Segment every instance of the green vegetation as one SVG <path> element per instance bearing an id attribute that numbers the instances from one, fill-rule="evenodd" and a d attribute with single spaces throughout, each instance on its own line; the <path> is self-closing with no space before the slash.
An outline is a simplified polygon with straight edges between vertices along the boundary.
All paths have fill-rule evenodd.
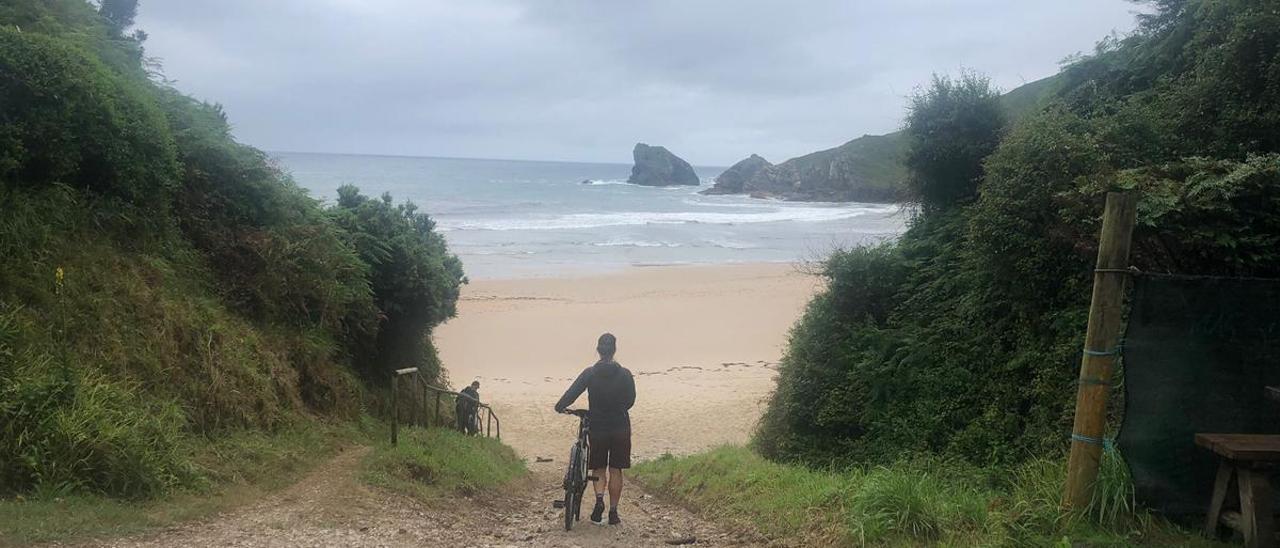
<path id="1" fill-rule="evenodd" d="M 258 498 L 266 492 L 289 485 L 302 477 L 308 469 L 328 458 L 343 447 L 358 443 L 369 443 L 370 436 L 382 434 L 382 427 L 367 417 L 360 420 L 329 424 L 316 421 L 300 420 L 281 426 L 272 432 L 241 430 L 214 440 L 194 440 L 178 449 L 203 479 L 195 485 L 175 490 L 163 499 L 132 501 L 83 492 L 37 492 L 11 500 L 0 501 L 0 546 L 19 545 L 87 536 L 117 536 L 205 517 Z"/>
<path id="2" fill-rule="evenodd" d="M 704 512 L 709 516 L 743 526 L 773 540 L 804 545 L 837 545 L 1052 546 L 1093 545 L 1209 546 L 1217 545 L 1134 509 L 1126 471 L 1113 455 L 1104 461 L 1101 494 L 1087 513 L 1063 515 L 1059 506 L 1066 465 L 1060 460 L 1031 460 L 1009 470 L 974 467 L 962 461 L 933 458 L 897 461 L 889 465 L 848 467 L 837 472 L 772 462 L 745 448 L 726 446 L 703 454 L 678 458 L 667 456 L 638 465 L 632 474 L 640 481 Z"/>
<path id="3" fill-rule="evenodd" d="M 793 158 L 770 168 L 743 188 L 730 184 L 723 189 L 731 193 L 759 191 L 792 199 L 885 202 L 893 202 L 912 197 L 909 189 L 910 175 L 904 163 L 907 159 L 909 144 L 905 130 L 881 135 L 863 135 L 839 146 Z M 1033 112 L 1056 94 L 1064 77 L 1056 75 L 1019 86 L 997 98 L 998 116 L 1007 119 L 1016 119 Z M 953 86 L 957 92 L 964 90 L 968 80 L 985 81 L 979 74 L 964 74 Z M 982 92 L 999 95 L 988 87 Z"/>
<path id="4" fill-rule="evenodd" d="M 1102 41 L 1094 54 L 1075 60 L 1053 79 L 1033 84 L 1046 96 L 1006 95 L 998 101 L 985 79 L 969 73 L 956 80 L 937 78 L 913 98 L 904 133 L 909 186 L 916 204 L 908 230 L 898 241 L 836 252 L 816 268 L 828 283 L 792 330 L 778 385 L 751 445 L 760 454 L 730 448 L 686 459 L 664 459 L 638 468 L 641 478 L 711 512 L 751 524 L 770 537 L 792 539 L 796 530 L 813 531 L 810 541 L 877 544 L 1038 545 L 1069 543 L 1180 545 L 1202 542 L 1136 508 L 1123 461 L 1110 452 L 1092 506 L 1082 513 L 1059 510 L 1066 448 L 1103 198 L 1109 190 L 1135 190 L 1141 195 L 1131 263 L 1144 271 L 1280 277 L 1280 115 L 1280 15 L 1264 3 L 1241 0 L 1160 0 L 1132 35 Z M 1010 117 L 1010 103 L 1029 110 Z"/>
<path id="5" fill-rule="evenodd" d="M 464 435 L 453 430 L 436 428 L 429 429 L 409 428 L 401 432 L 401 443 L 395 447 L 386 442 L 378 445 L 362 464 L 363 469 L 362 478 L 370 484 L 400 492 L 428 502 L 450 493 L 471 494 L 503 485 L 522 477 L 527 473 L 524 463 L 509 446 L 491 438 Z"/>
<path id="6" fill-rule="evenodd" d="M 912 98 L 908 111 L 906 139 L 908 146 L 903 162 L 910 175 L 906 181 L 909 198 L 926 214 L 946 209 L 969 201 L 975 196 L 982 173 L 982 160 L 992 152 L 1000 141 L 1006 122 L 1000 103 L 1000 95 L 992 86 L 989 79 L 972 72 L 964 72 L 958 80 L 935 75 L 932 85 Z"/>
<path id="7" fill-rule="evenodd" d="M 777 388 L 753 444 L 766 457 L 824 467 L 896 462 L 913 454 L 943 455 L 989 466 L 1014 466 L 1035 456 L 1060 454 L 1067 443 L 1103 195 L 1109 190 L 1136 189 L 1141 195 L 1132 262 L 1152 272 L 1279 276 L 1280 120 L 1273 106 L 1280 100 L 1280 15 L 1263 3 L 1247 1 L 1171 0 L 1157 3 L 1132 36 L 1102 41 L 1096 53 L 1069 64 L 1046 90 L 1054 94 L 997 132 L 990 91 L 978 77 L 936 81 L 915 98 L 906 128 L 913 185 L 927 190 L 907 232 L 896 242 L 835 253 L 819 267 L 830 287 L 813 300 L 792 333 Z"/>
<path id="8" fill-rule="evenodd" d="M 327 452 L 292 433 L 354 425 L 366 411 L 385 415 L 388 371 L 417 365 L 432 382 L 443 375 L 429 337 L 433 327 L 452 315 L 464 273 L 429 219 L 411 204 L 394 205 L 390 196 L 370 200 L 348 186 L 331 206 L 308 196 L 262 152 L 234 141 L 222 107 L 196 101 L 153 78 L 155 67 L 144 62 L 144 32 L 126 33 L 136 12 L 135 0 L 102 1 L 100 9 L 82 0 L 6 1 L 0 8 L 0 178 L 0 370 L 0 497 L 35 498 L 24 506 L 6 502 L 3 511 L 17 515 L 63 504 L 99 505 L 106 514 L 136 515 L 148 500 L 167 500 L 223 485 L 286 477 L 281 471 L 312 462 Z"/>

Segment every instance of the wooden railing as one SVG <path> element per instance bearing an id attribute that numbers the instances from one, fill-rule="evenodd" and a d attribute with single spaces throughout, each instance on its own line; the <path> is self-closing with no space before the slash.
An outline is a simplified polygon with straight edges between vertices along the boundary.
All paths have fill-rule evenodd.
<path id="1" fill-rule="evenodd" d="M 425 426 L 446 426 L 441 414 L 441 399 L 445 396 L 451 396 L 456 409 L 457 398 L 467 398 L 477 404 L 477 419 L 483 411 L 483 425 L 478 428 L 478 432 L 488 437 L 501 438 L 501 426 L 500 419 L 490 406 L 470 396 L 444 388 L 433 386 L 422 382 L 418 375 L 418 368 L 406 368 L 393 371 L 392 379 L 391 396 L 392 418 L 391 441 L 393 445 L 397 444 L 400 414 L 398 402 L 399 385 L 401 377 L 414 374 L 414 379 L 419 381 L 423 388 L 422 395 L 423 409 L 419 410 L 418 399 L 411 397 L 410 424 Z M 434 410 L 428 418 L 425 403 L 430 400 L 429 394 L 434 394 Z"/>
<path id="2" fill-rule="evenodd" d="M 501 438 L 501 430 L 500 419 L 490 406 L 470 396 L 443 388 L 424 384 L 424 402 L 428 399 L 425 394 L 434 393 L 435 399 L 434 411 L 432 417 L 432 423 L 438 426 L 442 425 L 440 404 L 442 396 L 453 396 L 455 403 L 458 398 L 465 398 L 477 403 L 477 414 L 484 410 L 484 427 L 479 429 L 487 437 Z"/>

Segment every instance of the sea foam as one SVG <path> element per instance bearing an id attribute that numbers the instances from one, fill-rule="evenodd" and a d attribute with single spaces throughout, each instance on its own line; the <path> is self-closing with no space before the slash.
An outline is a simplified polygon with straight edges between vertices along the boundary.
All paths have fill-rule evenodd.
<path id="1" fill-rule="evenodd" d="M 468 219 L 438 219 L 441 230 L 487 230 L 496 231 L 519 230 L 561 230 L 608 227 L 613 226 L 705 224 L 720 225 L 781 222 L 814 222 L 835 221 L 868 215 L 890 213 L 895 206 L 866 205 L 849 207 L 785 207 L 749 212 L 682 211 L 674 212 L 651 212 L 579 213 L 540 218 Z"/>

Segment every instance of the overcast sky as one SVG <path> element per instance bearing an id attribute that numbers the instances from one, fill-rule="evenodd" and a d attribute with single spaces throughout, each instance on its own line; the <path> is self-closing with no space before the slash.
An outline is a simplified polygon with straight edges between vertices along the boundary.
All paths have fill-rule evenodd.
<path id="1" fill-rule="evenodd" d="M 267 150 L 467 157 L 630 162 L 633 143 L 663 144 L 696 165 L 726 165 L 756 152 L 775 162 L 867 135 L 899 129 L 907 95 L 933 73 L 968 67 L 987 73 L 1004 90 L 1055 73 L 1062 58 L 1089 49 L 1106 34 L 1131 30 L 1135 6 L 1122 0 L 807 0 L 803 1 L 701 0 L 626 1 L 581 0 L 142 0 L 137 23 L 151 35 L 145 47 L 184 92 L 225 105 L 240 140 Z"/>

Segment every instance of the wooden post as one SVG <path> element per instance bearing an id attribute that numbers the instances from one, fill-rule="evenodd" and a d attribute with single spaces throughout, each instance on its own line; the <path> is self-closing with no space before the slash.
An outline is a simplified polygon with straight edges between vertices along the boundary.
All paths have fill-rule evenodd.
<path id="1" fill-rule="evenodd" d="M 436 426 L 442 426 L 442 422 L 440 419 L 440 406 L 441 396 L 440 392 L 436 392 L 435 395 L 435 413 L 434 411 Z"/>
<path id="2" fill-rule="evenodd" d="M 492 411 L 486 408 L 487 414 L 486 428 L 485 435 L 487 437 L 491 436 L 493 420 Z"/>
<path id="3" fill-rule="evenodd" d="M 411 402 L 410 425 L 416 426 L 420 426 L 418 412 L 418 402 L 417 398 L 414 398 L 412 393 L 414 390 L 410 389 L 410 393 L 409 395 Z"/>
<path id="4" fill-rule="evenodd" d="M 398 442 L 398 398 L 397 393 L 399 373 L 393 374 L 391 385 L 391 408 L 392 414 L 391 443 L 394 447 Z"/>
<path id="5" fill-rule="evenodd" d="M 392 423 L 391 440 L 392 446 L 397 445 L 398 439 L 398 380 L 400 376 L 410 374 L 417 373 L 418 369 L 415 367 L 396 370 L 393 373 L 391 388 Z"/>
<path id="6" fill-rule="evenodd" d="M 1111 388 L 1114 366 L 1118 356 L 1122 323 L 1124 291 L 1128 275 L 1128 260 L 1132 234 L 1135 223 L 1137 195 L 1129 193 L 1108 193 L 1106 200 L 1095 272 L 1091 304 L 1080 372 L 1064 502 L 1066 508 L 1085 509 L 1092 498 L 1101 458 L 1107 402 Z"/>

